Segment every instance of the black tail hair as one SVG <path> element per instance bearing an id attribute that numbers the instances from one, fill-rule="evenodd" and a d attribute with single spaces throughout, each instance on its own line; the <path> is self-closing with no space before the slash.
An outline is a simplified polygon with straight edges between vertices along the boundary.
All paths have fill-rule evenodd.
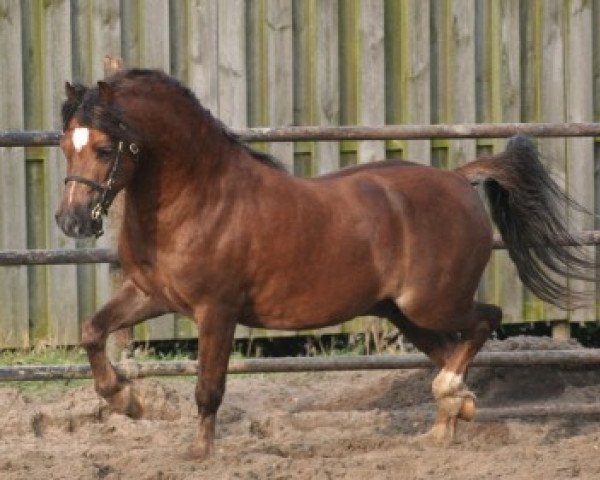
<path id="1" fill-rule="evenodd" d="M 516 265 L 521 280 L 533 293 L 543 300 L 565 309 L 576 308 L 588 300 L 583 292 L 570 292 L 565 281 L 570 278 L 596 282 L 595 271 L 597 264 L 585 256 L 581 249 L 582 245 L 567 229 L 565 213 L 569 207 L 588 214 L 587 210 L 564 193 L 551 177 L 540 161 L 540 156 L 535 144 L 526 136 L 518 135 L 510 139 L 504 152 L 495 156 L 477 160 L 456 170 L 475 182 L 483 182 L 489 202 L 492 219 L 497 226 L 506 245 L 510 257 Z"/>

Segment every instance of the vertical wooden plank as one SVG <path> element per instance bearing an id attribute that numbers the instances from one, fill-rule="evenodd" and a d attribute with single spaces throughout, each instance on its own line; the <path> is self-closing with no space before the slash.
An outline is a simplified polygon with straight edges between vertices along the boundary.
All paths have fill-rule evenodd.
<path id="1" fill-rule="evenodd" d="M 566 45 L 566 122 L 593 122 L 593 103 L 594 99 L 593 84 L 592 3 L 584 0 L 570 0 L 567 15 L 567 28 L 568 34 Z M 569 138 L 567 142 L 567 185 L 570 196 L 590 211 L 594 211 L 594 138 Z M 569 217 L 569 229 L 573 231 L 590 230 L 594 228 L 594 218 L 571 210 Z M 595 321 L 595 302 L 588 306 L 570 312 L 570 321 Z M 594 301 L 595 285 L 580 281 L 572 281 L 569 286 L 575 291 L 586 291 Z M 595 250 L 592 246 L 584 250 L 590 258 L 594 258 Z"/>
<path id="2" fill-rule="evenodd" d="M 190 88 L 194 91 L 203 105 L 215 113 L 219 112 L 218 53 L 218 12 L 219 2 L 215 0 L 192 0 L 189 5 L 188 22 L 189 61 L 188 68 L 188 80 Z"/>
<path id="3" fill-rule="evenodd" d="M 430 0 L 405 0 L 401 3 L 402 47 L 401 63 L 402 93 L 402 101 L 401 106 L 403 110 L 402 123 L 426 125 L 431 123 L 431 87 L 430 64 Z M 405 158 L 427 165 L 431 164 L 431 140 L 426 140 L 406 142 Z"/>
<path id="4" fill-rule="evenodd" d="M 314 51 L 316 35 L 315 0 L 303 2 L 292 2 L 293 67 L 293 89 L 294 93 L 293 102 L 293 125 L 315 125 L 314 113 L 315 97 L 315 80 L 316 70 L 314 65 L 315 55 Z M 294 170 L 296 175 L 305 176 L 313 174 L 319 169 L 313 152 L 317 146 L 317 142 L 306 142 L 294 142 Z"/>
<path id="5" fill-rule="evenodd" d="M 141 62 L 144 68 L 152 68 L 161 69 L 168 73 L 170 69 L 169 32 L 169 3 L 162 0 L 145 0 L 141 9 L 138 13 L 141 18 L 141 33 L 140 37 L 141 51 Z"/>
<path id="6" fill-rule="evenodd" d="M 326 126 L 339 125 L 340 121 L 339 75 L 338 0 L 316 0 L 312 6 L 310 22 L 315 25 L 314 38 L 314 59 L 309 59 L 310 64 L 314 65 L 314 72 L 312 76 L 314 83 L 314 120 L 313 124 Z M 339 142 L 316 142 L 314 149 L 314 158 L 317 174 L 325 174 L 339 169 L 340 165 Z"/>
<path id="7" fill-rule="evenodd" d="M 521 26 L 520 30 L 523 46 L 521 50 L 521 73 L 522 77 L 521 108 L 521 120 L 525 122 L 539 122 L 541 118 L 540 91 L 542 70 L 541 65 L 542 36 L 541 13 L 542 2 L 538 0 L 531 0 L 520 3 L 521 15 Z M 528 321 L 534 321 L 544 319 L 543 303 L 528 290 L 524 288 L 523 297 L 523 320 Z M 540 147 L 547 140 L 543 139 L 540 143 Z"/>
<path id="8" fill-rule="evenodd" d="M 269 126 L 284 126 L 293 124 L 293 72 L 292 17 L 292 3 L 287 0 L 267 0 L 266 7 L 267 63 L 267 84 L 268 118 Z M 294 148 L 292 142 L 276 142 L 270 144 L 270 152 L 282 162 L 290 172 L 294 172 Z"/>
<path id="9" fill-rule="evenodd" d="M 93 2 L 90 21 L 91 42 L 89 59 L 87 63 L 91 78 L 92 84 L 105 77 L 109 76 L 119 70 L 118 63 L 121 59 L 121 12 L 119 0 L 111 0 L 103 2 Z M 94 311 L 98 310 L 112 297 L 112 293 L 118 289 L 122 282 L 122 274 L 119 266 L 106 264 L 94 265 L 95 283 L 95 304 Z M 117 249 L 119 235 L 124 208 L 124 196 L 121 192 L 115 199 L 105 220 L 105 235 L 96 241 L 96 246 L 100 248 Z M 107 343 L 107 355 L 111 361 L 119 361 L 123 353 L 132 337 L 132 329 L 125 329 L 114 333 L 109 336 Z"/>
<path id="10" fill-rule="evenodd" d="M 496 2 L 477 1 L 476 48 L 477 68 L 476 72 L 477 106 L 477 121 L 494 123 L 505 122 L 518 122 L 520 118 L 520 56 L 516 53 L 520 52 L 519 0 L 500 0 Z M 487 268 L 479 292 L 482 301 L 498 304 L 503 310 L 503 323 L 522 322 L 522 286 L 515 267 L 505 251 L 495 251 Z M 507 141 L 503 139 L 482 139 L 479 143 L 480 151 L 491 153 L 503 151 Z"/>
<path id="11" fill-rule="evenodd" d="M 92 38 L 90 21 L 92 14 L 92 4 L 85 0 L 71 0 L 72 54 L 72 81 L 89 85 L 92 81 L 90 63 Z M 91 315 L 95 310 L 95 265 L 77 265 L 78 301 L 79 321 Z M 92 248 L 95 244 L 94 239 L 80 239 L 75 241 L 78 248 Z"/>
<path id="12" fill-rule="evenodd" d="M 227 2 L 219 2 L 218 23 L 219 104 L 219 117 L 226 125 L 232 128 L 243 128 L 247 126 L 247 92 L 246 43 L 246 27 L 245 2 L 241 0 L 231 0 Z"/>
<path id="13" fill-rule="evenodd" d="M 256 114 L 255 119 L 259 123 L 262 119 L 260 112 L 261 106 L 257 104 L 249 112 L 248 105 L 248 92 L 249 68 L 246 57 L 247 49 L 251 45 L 246 43 L 247 35 L 247 18 L 255 17 L 253 25 L 248 25 L 249 28 L 258 26 L 257 16 L 261 6 L 259 1 L 254 1 L 249 4 L 247 12 L 245 2 L 241 0 L 232 0 L 227 2 L 218 2 L 217 40 L 218 44 L 218 115 L 225 124 L 232 128 L 243 128 L 248 125 L 249 115 L 252 110 Z M 250 336 L 250 330 L 239 325 L 236 329 L 236 338 Z M 258 92 L 260 89 L 260 78 L 254 78 L 251 84 Z M 256 52 L 261 48 L 261 39 L 254 37 Z M 255 68 L 254 73 L 259 74 L 261 69 Z M 255 100 L 261 96 L 256 95 Z"/>
<path id="14" fill-rule="evenodd" d="M 144 68 L 157 68 L 169 73 L 170 67 L 169 34 L 169 3 L 161 0 L 148 0 L 139 5 L 137 13 L 139 17 L 139 35 L 138 42 L 140 66 Z M 135 329 L 136 335 L 144 340 L 162 340 L 175 338 L 175 318 L 174 314 L 167 314 L 149 320 Z"/>
<path id="15" fill-rule="evenodd" d="M 121 51 L 124 64 L 129 68 L 138 67 L 142 66 L 141 52 L 142 48 L 141 43 L 141 23 L 140 12 L 143 7 L 140 3 L 140 0 L 129 0 L 121 2 L 121 7 L 120 11 L 123 28 L 121 30 Z"/>
<path id="16" fill-rule="evenodd" d="M 189 38 L 190 36 L 188 26 L 189 23 L 191 2 L 190 0 L 179 1 L 175 0 L 169 0 L 169 55 L 170 61 L 169 72 L 189 87 L 188 60 L 190 53 L 189 47 L 190 43 Z"/>
<path id="17" fill-rule="evenodd" d="M 72 78 L 71 60 L 72 56 L 71 39 L 71 13 L 70 2 L 65 0 L 54 0 L 43 3 L 43 30 L 44 40 L 43 44 L 44 74 L 44 128 L 51 130 L 58 130 L 62 128 L 60 116 L 61 103 L 64 97 L 64 82 Z M 75 266 L 48 266 L 48 292 L 49 342 L 58 345 L 71 345 L 79 343 L 79 319 L 77 289 L 77 270 Z M 51 212 L 58 206 L 62 193 L 66 166 L 62 153 L 57 148 L 51 148 L 48 153 L 46 172 L 48 195 Z M 63 234 L 54 221 L 54 217 L 50 212 L 47 216 L 47 228 L 48 248 L 75 248 L 76 242 Z"/>
<path id="18" fill-rule="evenodd" d="M 26 0 L 21 2 L 22 16 L 23 87 L 24 121 L 26 130 L 40 130 L 44 129 L 43 106 L 42 17 L 42 5 L 38 2 Z M 46 216 L 51 210 L 47 202 L 45 187 L 45 159 L 47 155 L 47 149 L 42 147 L 31 147 L 26 149 L 27 163 L 26 167 L 27 213 L 27 248 L 46 248 Z M 30 344 L 34 345 L 38 340 L 46 340 L 48 333 L 47 272 L 46 266 L 30 266 L 28 270 L 30 337 Z"/>
<path id="19" fill-rule="evenodd" d="M 91 2 L 84 0 L 71 0 L 73 59 L 73 80 L 91 86 L 104 77 L 104 56 L 109 55 L 119 58 L 121 49 L 120 22 L 120 0 L 108 0 L 104 2 Z M 121 283 L 115 279 L 120 278 L 116 268 L 107 264 L 78 265 L 79 321 L 81 322 L 98 310 L 110 298 L 112 291 Z M 77 240 L 77 247 L 85 247 L 116 248 L 122 210 L 123 197 L 119 194 L 113 203 L 108 216 L 105 220 L 105 234 L 99 239 Z M 119 360 L 120 349 L 124 348 L 128 340 L 127 332 L 122 331 L 109 338 L 107 351 L 111 360 Z"/>
<path id="20" fill-rule="evenodd" d="M 476 121 L 475 62 L 475 12 L 476 4 L 470 0 L 449 0 L 450 4 L 446 14 L 446 37 L 450 56 L 448 65 L 446 86 L 450 118 L 448 120 L 453 123 L 471 123 Z M 476 155 L 476 142 L 472 140 L 454 140 L 449 143 L 449 166 L 454 167 L 473 160 Z"/>
<path id="21" fill-rule="evenodd" d="M 104 65 L 104 56 L 109 55 L 115 57 L 121 57 L 121 16 L 119 0 L 109 0 L 101 2 L 94 2 L 92 6 L 91 23 L 92 41 L 89 58 L 87 62 L 87 68 L 90 72 L 90 83 L 94 83 L 105 76 Z M 95 265 L 95 309 L 99 308 L 110 298 L 113 291 L 116 287 L 114 278 L 117 273 L 117 267 L 106 264 Z M 109 248 L 116 249 L 117 245 L 124 200 L 122 195 L 118 195 L 114 202 L 106 222 L 105 235 L 96 241 L 96 246 L 100 248 Z"/>
<path id="22" fill-rule="evenodd" d="M 203 22 L 210 21 L 210 18 L 205 19 L 203 14 L 199 14 L 203 6 L 209 3 L 205 1 L 187 0 L 183 1 L 177 0 L 169 0 L 169 7 L 170 66 L 170 73 L 179 79 L 193 91 L 204 106 L 210 107 L 200 98 L 199 91 L 205 88 L 201 81 L 192 86 L 190 81 L 192 69 L 196 67 L 204 54 L 204 50 L 211 50 L 210 43 L 197 40 L 198 36 L 205 33 Z M 190 319 L 179 314 L 175 314 L 174 333 L 176 339 L 193 338 L 197 336 L 196 323 Z M 216 12 L 216 5 L 214 1 L 209 4 L 214 5 Z M 213 49 L 212 55 L 216 57 Z M 216 16 L 213 23 L 216 24 Z"/>
<path id="23" fill-rule="evenodd" d="M 491 10 L 490 26 L 499 23 L 499 43 L 495 43 L 494 48 L 492 73 L 493 77 L 498 79 L 493 85 L 491 97 L 500 99 L 499 110 L 496 114 L 496 107 L 492 111 L 491 122 L 518 122 L 521 118 L 521 81 L 520 58 L 518 54 L 521 49 L 519 14 L 520 6 L 519 0 L 502 0 L 492 4 L 495 8 Z M 493 267 L 494 265 L 496 298 L 503 310 L 505 322 L 522 322 L 523 302 L 523 287 L 514 264 L 504 250 L 494 253 Z M 502 151 L 506 145 L 506 141 L 495 141 L 496 151 Z"/>
<path id="24" fill-rule="evenodd" d="M 565 64 L 564 59 L 566 34 L 565 36 L 564 5 L 563 0 L 548 0 L 541 3 L 541 82 L 539 86 L 541 99 L 540 111 L 541 115 L 540 122 L 565 122 Z M 546 160 L 547 164 L 554 179 L 562 189 L 566 189 L 566 141 L 562 138 L 548 138 L 540 142 L 540 150 Z M 567 326 L 559 323 L 568 319 L 567 312 L 550 305 L 544 305 L 544 312 L 545 319 L 556 322 L 558 331 L 564 331 Z"/>
<path id="25" fill-rule="evenodd" d="M 593 78 L 594 108 L 593 117 L 596 122 L 600 121 L 600 83 L 600 0 L 593 0 L 592 15 L 593 16 L 592 23 L 593 27 L 592 31 L 593 53 Z M 596 167 L 594 180 L 595 188 L 595 206 L 594 213 L 596 214 L 595 227 L 597 230 L 600 226 L 600 220 L 598 216 L 600 213 L 600 172 Z M 600 165 L 600 139 L 597 138 L 594 146 L 595 152 L 595 165 Z M 600 302 L 597 301 L 596 321 L 600 318 Z M 600 298 L 600 286 L 597 285 L 596 292 L 597 300 Z M 600 259 L 600 249 L 596 248 L 596 260 Z"/>
<path id="26" fill-rule="evenodd" d="M 358 95 L 358 60 L 357 56 L 358 46 L 357 9 L 357 0 L 346 0 L 339 3 L 339 40 L 340 62 L 340 119 L 342 125 L 352 125 L 357 123 L 358 119 L 358 107 L 357 103 Z"/>
<path id="27" fill-rule="evenodd" d="M 72 0 L 73 53 L 73 80 L 90 86 L 103 77 L 103 59 L 105 55 L 120 56 L 121 49 L 120 20 L 120 0 L 109 0 L 102 2 L 90 2 L 86 0 Z M 110 267 L 107 263 L 96 265 L 81 265 L 77 266 L 78 274 L 79 308 L 80 321 L 88 317 L 109 299 L 113 287 L 110 276 Z M 116 248 L 116 238 L 119 225 L 114 225 L 112 213 L 119 209 L 122 200 L 118 198 L 113 204 L 109 218 L 105 220 L 105 235 L 97 240 L 92 239 L 76 241 L 79 247 Z"/>
<path id="28" fill-rule="evenodd" d="M 340 82 L 340 125 L 356 125 L 358 121 L 358 53 L 358 30 L 357 26 L 358 0 L 346 0 L 338 3 L 339 9 L 339 28 Z M 357 156 L 358 142 L 348 140 L 340 142 L 340 163 L 343 167 L 357 164 Z"/>
<path id="29" fill-rule="evenodd" d="M 358 35 L 357 67 L 358 125 L 385 125 L 385 37 L 384 2 L 376 0 L 358 1 L 357 19 Z M 363 141 L 358 143 L 357 159 L 360 164 L 385 159 L 385 141 Z M 380 319 L 370 316 L 362 318 L 363 330 L 369 339 L 372 334 L 378 337 L 384 327 Z"/>
<path id="30" fill-rule="evenodd" d="M 0 130 L 20 130 L 24 128 L 21 29 L 21 3 L 11 0 L 0 0 L 0 99 Z M 27 249 L 27 237 L 25 173 L 25 161 L 24 148 L 1 148 L 0 156 L 0 249 Z M 27 267 L 21 266 L 0 267 L 0 348 L 24 348 L 29 346 L 29 319 Z"/>
<path id="31" fill-rule="evenodd" d="M 142 48 L 144 31 L 142 18 L 140 13 L 143 7 L 140 0 L 121 1 L 121 54 L 125 65 L 129 68 L 140 67 L 144 66 L 142 59 Z M 139 341 L 151 341 L 151 328 L 150 323 L 154 320 L 150 320 L 137 325 L 133 329 L 134 338 Z"/>
<path id="32" fill-rule="evenodd" d="M 358 41 L 359 45 L 358 74 L 359 87 L 358 92 L 358 124 L 363 125 L 385 125 L 385 71 L 384 32 L 384 3 L 378 0 L 365 0 L 358 3 Z M 358 154 L 358 161 L 362 163 L 385 159 L 385 142 L 379 141 L 364 141 L 359 143 Z"/>
<path id="33" fill-rule="evenodd" d="M 91 10 L 92 6 L 90 2 L 85 0 L 71 0 L 71 11 L 72 43 L 74 45 L 73 54 L 71 61 L 72 65 L 72 81 L 85 84 L 89 84 L 92 80 L 88 62 L 91 46 L 90 24 Z"/>
<path id="34" fill-rule="evenodd" d="M 268 117 L 266 95 L 266 44 L 264 24 L 264 0 L 248 0 L 245 21 L 246 39 L 245 43 L 246 55 L 246 72 L 247 84 L 246 89 L 248 126 L 266 126 L 268 122 Z M 253 146 L 262 150 L 268 150 L 268 143 Z"/>
<path id="35" fill-rule="evenodd" d="M 593 0 L 592 14 L 593 18 L 592 23 L 593 27 L 592 31 L 593 53 L 593 91 L 595 92 L 594 99 L 594 117 L 595 121 L 600 121 L 600 94 L 597 92 L 600 92 L 600 0 Z"/>

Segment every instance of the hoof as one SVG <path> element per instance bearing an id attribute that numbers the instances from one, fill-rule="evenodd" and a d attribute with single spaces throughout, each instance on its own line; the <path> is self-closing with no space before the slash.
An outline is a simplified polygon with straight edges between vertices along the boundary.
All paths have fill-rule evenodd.
<path id="1" fill-rule="evenodd" d="M 474 418 L 476 411 L 475 403 L 474 398 L 470 397 L 466 397 L 463 401 L 462 405 L 458 414 L 459 418 L 466 421 L 470 421 Z"/>
<path id="2" fill-rule="evenodd" d="M 109 407 L 114 412 L 126 415 L 133 419 L 140 419 L 143 415 L 144 408 L 143 407 L 143 403 L 141 399 L 130 384 L 126 384 L 121 390 L 108 399 Z"/>
<path id="3" fill-rule="evenodd" d="M 453 440 L 448 434 L 448 433 L 444 425 L 434 425 L 428 432 L 415 436 L 410 443 L 421 447 L 447 447 L 451 445 Z"/>
<path id="4" fill-rule="evenodd" d="M 199 445 L 195 444 L 188 448 L 183 455 L 183 459 L 189 461 L 201 462 L 206 460 L 210 457 L 211 453 L 211 448 L 207 445 Z"/>

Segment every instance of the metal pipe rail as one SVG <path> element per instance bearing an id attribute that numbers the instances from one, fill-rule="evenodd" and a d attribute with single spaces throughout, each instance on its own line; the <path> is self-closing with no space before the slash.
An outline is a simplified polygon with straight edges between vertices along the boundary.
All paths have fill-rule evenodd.
<path id="1" fill-rule="evenodd" d="M 412 140 L 438 138 L 455 139 L 478 138 L 499 138 L 522 134 L 538 137 L 600 137 L 600 123 L 513 123 L 467 124 L 406 125 L 356 126 L 319 126 L 263 127 L 233 130 L 242 141 L 251 142 L 325 141 L 356 140 Z M 58 146 L 62 133 L 58 131 L 1 131 L 0 136 L 0 147 Z"/>
<path id="2" fill-rule="evenodd" d="M 33 265 L 54 265 L 77 264 L 102 263 L 119 263 L 118 253 L 114 250 L 101 248 L 83 248 L 81 249 L 68 249 L 46 250 L 39 249 L 27 250 L 14 250 L 0 251 L 0 266 Z"/>
<path id="3" fill-rule="evenodd" d="M 413 369 L 434 367 L 432 361 L 423 354 L 348 356 L 328 357 L 291 357 L 233 360 L 229 362 L 228 373 L 235 374 L 335 371 Z M 548 350 L 505 352 L 480 352 L 473 360 L 471 367 L 511 367 L 536 365 L 571 366 L 595 365 L 600 367 L 600 349 L 574 349 L 570 350 Z M 0 367 L 0 382 L 15 381 L 62 380 L 85 379 L 92 378 L 90 367 L 86 363 L 72 365 L 17 365 Z M 115 364 L 118 373 L 124 377 L 130 379 L 154 376 L 185 376 L 197 374 L 197 361 L 162 361 L 140 362 L 131 360 Z"/>
<path id="4" fill-rule="evenodd" d="M 85 249 L 43 250 L 16 250 L 0 251 L 0 266 L 31 265 L 52 265 L 75 264 L 106 263 L 119 263 L 118 253 L 114 250 L 99 248 L 87 248 Z M 574 233 L 573 236 L 578 245 L 584 245 L 589 246 L 600 245 L 600 231 L 585 231 Z M 505 249 L 504 241 L 497 235 L 494 239 L 493 249 Z M 575 245 L 565 240 L 560 243 L 566 245 Z"/>

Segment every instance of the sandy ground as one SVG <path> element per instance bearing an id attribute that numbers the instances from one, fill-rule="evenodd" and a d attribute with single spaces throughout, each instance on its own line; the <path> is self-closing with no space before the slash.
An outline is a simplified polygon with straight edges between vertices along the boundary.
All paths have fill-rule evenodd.
<path id="1" fill-rule="evenodd" d="M 89 384 L 57 394 L 21 393 L 9 385 L 0 388 L 0 479 L 363 479 L 535 479 L 600 478 L 600 418 L 587 416 L 565 418 L 515 419 L 489 422 L 479 421 L 460 424 L 457 441 L 449 447 L 425 445 L 413 439 L 429 427 L 435 409 L 429 392 L 434 370 L 393 371 L 263 375 L 230 377 L 226 396 L 218 418 L 216 453 L 205 463 L 182 460 L 182 455 L 194 436 L 196 419 L 193 398 L 194 383 L 183 380 L 146 380 L 138 382 L 148 401 L 149 418 L 137 421 L 108 412 Z M 522 368 L 472 368 L 468 383 L 478 395 L 478 406 L 491 407 L 547 402 L 600 402 L 600 369 Z M 573 344 L 559 344 L 548 339 L 517 339 L 491 343 L 488 349 L 580 348 Z"/>

